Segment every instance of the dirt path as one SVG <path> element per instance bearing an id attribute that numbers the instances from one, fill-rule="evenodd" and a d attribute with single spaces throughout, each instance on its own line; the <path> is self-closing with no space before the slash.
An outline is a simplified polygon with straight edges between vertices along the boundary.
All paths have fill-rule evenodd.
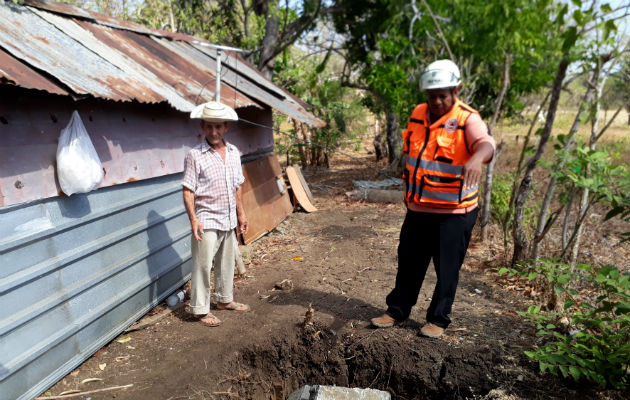
<path id="1" fill-rule="evenodd" d="M 368 327 L 368 320 L 383 311 L 385 297 L 395 283 L 397 235 L 405 213 L 402 205 L 365 204 L 346 200 L 342 193 L 352 188 L 351 179 L 376 179 L 365 168 L 349 164 L 330 172 L 306 174 L 320 210 L 314 214 L 294 213 L 273 232 L 251 245 L 247 276 L 236 284 L 235 299 L 252 305 L 252 311 L 245 314 L 223 311 L 215 313 L 225 322 L 220 328 L 208 328 L 190 320 L 181 309 L 148 328 L 120 336 L 131 340 L 121 343 L 114 340 L 50 390 L 49 395 L 72 389 L 89 390 L 132 384 L 132 388 L 92 394 L 90 399 L 282 399 L 303 384 L 330 384 L 376 388 L 389 391 L 395 399 L 458 398 L 603 398 L 595 390 L 538 374 L 538 367 L 522 354 L 536 342 L 533 328 L 515 313 L 526 309 L 529 300 L 520 291 L 504 290 L 487 266 L 488 260 L 498 256 L 503 249 L 498 245 L 473 242 L 464 266 L 452 317 L 453 323 L 443 338 L 429 339 L 418 336 L 435 281 L 435 274 L 431 268 L 410 319 L 391 329 L 375 330 Z M 292 290 L 274 290 L 274 284 L 285 279 L 292 281 Z M 308 305 L 314 308 L 313 325 L 303 325 Z M 102 380 L 82 383 L 88 377 Z"/>

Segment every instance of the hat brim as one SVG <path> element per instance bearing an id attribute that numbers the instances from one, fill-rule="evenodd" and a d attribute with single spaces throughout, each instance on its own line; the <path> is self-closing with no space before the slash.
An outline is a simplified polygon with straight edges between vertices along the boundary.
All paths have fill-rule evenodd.
<path id="1" fill-rule="evenodd" d="M 228 109 L 223 115 L 211 116 L 204 116 L 204 109 L 207 103 L 204 103 L 197 106 L 191 111 L 190 116 L 191 119 L 200 119 L 209 122 L 231 122 L 238 121 L 238 116 L 235 111 L 230 108 L 228 112 Z"/>

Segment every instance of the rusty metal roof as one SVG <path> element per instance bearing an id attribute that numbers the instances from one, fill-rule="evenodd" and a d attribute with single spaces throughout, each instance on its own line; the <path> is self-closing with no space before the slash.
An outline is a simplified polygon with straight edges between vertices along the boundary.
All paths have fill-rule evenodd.
<path id="1" fill-rule="evenodd" d="M 188 112 L 197 104 L 214 99 L 217 51 L 204 45 L 205 41 L 190 36 L 151 29 L 146 27 L 65 4 L 34 0 L 27 0 L 23 6 L 9 2 L 0 2 L 0 84 L 8 84 L 63 95 L 78 97 L 90 96 L 117 101 L 135 101 L 143 103 L 157 103 L 166 102 L 179 111 Z M 235 53 L 225 50 L 222 54 L 221 101 L 235 108 L 266 105 L 282 113 L 316 128 L 325 124 L 304 109 L 304 104 L 292 95 L 269 81 Z"/>

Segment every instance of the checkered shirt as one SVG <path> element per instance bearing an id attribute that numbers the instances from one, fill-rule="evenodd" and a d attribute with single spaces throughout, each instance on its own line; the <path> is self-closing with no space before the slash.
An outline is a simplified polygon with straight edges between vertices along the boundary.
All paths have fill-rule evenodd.
<path id="1" fill-rule="evenodd" d="M 235 193 L 245 179 L 242 172 L 239 150 L 233 145 L 226 142 L 227 149 L 225 162 L 213 148 L 204 140 L 199 144 L 190 150 L 185 159 L 184 169 L 183 186 L 193 191 L 195 198 L 195 212 L 204 229 L 212 229 L 227 231 L 234 229 L 237 224 L 236 204 Z"/>

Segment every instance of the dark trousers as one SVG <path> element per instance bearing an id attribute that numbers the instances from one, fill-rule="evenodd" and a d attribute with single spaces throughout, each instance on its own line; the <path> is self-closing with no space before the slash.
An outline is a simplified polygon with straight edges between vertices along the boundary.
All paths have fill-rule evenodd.
<path id="1" fill-rule="evenodd" d="M 405 320 L 410 314 L 412 308 L 416 303 L 430 260 L 433 259 L 437 277 L 437 281 L 426 317 L 427 321 L 443 328 L 447 327 L 451 321 L 449 316 L 456 292 L 460 269 L 466 253 L 477 217 L 478 208 L 466 214 L 439 214 L 408 211 L 401 229 L 398 251 L 398 268 L 395 287 L 387 297 L 386 302 L 388 306 L 387 313 L 397 320 Z"/>

